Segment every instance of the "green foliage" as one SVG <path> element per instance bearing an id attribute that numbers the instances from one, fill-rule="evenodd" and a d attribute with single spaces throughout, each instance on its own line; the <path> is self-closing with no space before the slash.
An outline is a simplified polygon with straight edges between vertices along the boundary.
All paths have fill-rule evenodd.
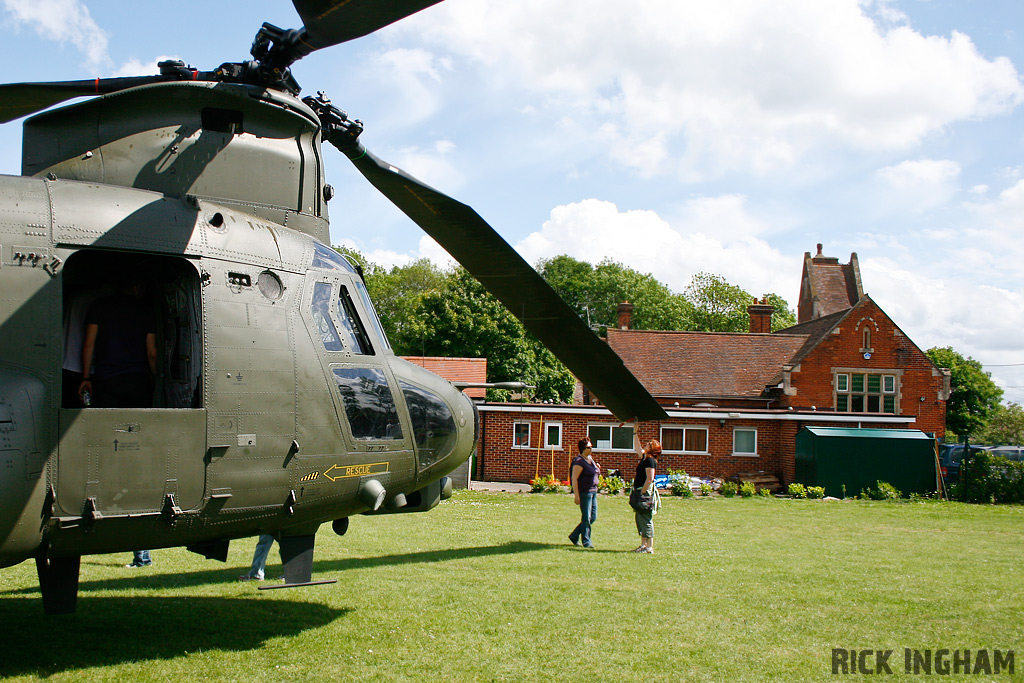
<path id="1" fill-rule="evenodd" d="M 561 492 L 567 484 L 551 475 L 543 475 L 529 481 L 531 488 L 531 492 L 535 493 L 542 492 Z"/>
<path id="2" fill-rule="evenodd" d="M 860 496 L 862 499 L 879 500 L 897 500 L 901 498 L 901 492 L 889 483 L 878 480 L 876 488 L 862 489 Z"/>
<path id="3" fill-rule="evenodd" d="M 990 373 L 984 371 L 981 363 L 969 357 L 965 358 L 950 347 L 938 348 L 930 348 L 926 353 L 935 365 L 941 368 L 948 368 L 951 372 L 951 393 L 946 405 L 946 426 L 948 430 L 960 436 L 971 436 L 979 432 L 993 415 L 999 405 L 1003 392 L 991 379 Z"/>
<path id="4" fill-rule="evenodd" d="M 757 490 L 757 494 L 762 497 L 769 497 L 772 495 L 771 488 L 763 487 Z"/>
<path id="5" fill-rule="evenodd" d="M 794 482 L 788 485 L 788 491 L 791 496 L 795 498 L 802 499 L 806 498 L 808 496 L 806 487 L 803 484 Z"/>
<path id="6" fill-rule="evenodd" d="M 719 489 L 720 496 L 721 495 L 728 498 L 734 497 L 738 491 L 738 486 L 735 481 L 728 480 L 723 482 Z"/>
<path id="7" fill-rule="evenodd" d="M 780 296 L 774 293 L 769 293 L 764 296 L 766 303 L 774 307 L 771 319 L 771 330 L 773 332 L 793 326 L 797 324 L 797 319 L 795 311 L 789 308 L 787 301 Z"/>
<path id="8" fill-rule="evenodd" d="M 756 485 L 752 482 L 743 482 L 739 488 L 739 493 L 742 497 L 746 498 L 753 497 L 756 492 Z"/>
<path id="9" fill-rule="evenodd" d="M 1012 461 L 1002 457 L 995 456 L 986 451 L 974 451 L 961 462 L 960 479 L 951 489 L 951 496 L 958 500 L 974 503 L 1024 503 L 1024 462 Z"/>
<path id="10" fill-rule="evenodd" d="M 807 494 L 808 499 L 820 499 L 824 498 L 825 492 L 825 488 L 820 486 L 809 486 L 806 488 Z"/>
<path id="11" fill-rule="evenodd" d="M 633 303 L 632 327 L 639 329 L 666 330 L 687 329 L 689 303 L 649 274 L 643 274 L 606 258 L 595 267 L 588 263 L 563 255 L 538 262 L 537 270 L 553 289 L 595 330 L 601 332 L 618 324 L 617 304 L 627 301 Z"/>
<path id="12" fill-rule="evenodd" d="M 1015 401 L 1004 405 L 1000 403 L 990 415 L 989 421 L 974 436 L 978 442 L 988 444 L 1011 445 L 1024 445 L 1024 408 Z"/>
<path id="13" fill-rule="evenodd" d="M 604 476 L 599 476 L 599 491 L 612 495 L 617 495 L 624 489 L 625 483 L 621 477 L 615 476 L 608 477 Z"/>
<path id="14" fill-rule="evenodd" d="M 683 294 L 693 306 L 690 329 L 715 332 L 746 332 L 749 328 L 749 316 L 746 308 L 754 301 L 752 296 L 740 288 L 727 282 L 720 276 L 705 272 L 695 274 Z"/>
<path id="15" fill-rule="evenodd" d="M 418 334 L 423 330 L 415 324 L 422 299 L 428 294 L 442 290 L 449 274 L 439 268 L 428 259 L 423 258 L 403 266 L 395 266 L 390 270 L 374 267 L 369 270 L 365 267 L 367 287 L 382 324 L 396 353 L 400 355 L 423 355 Z"/>
<path id="16" fill-rule="evenodd" d="M 700 487 L 700 495 L 706 497 L 711 495 L 713 491 L 713 486 L 709 483 L 705 482 L 701 482 Z"/>
<path id="17" fill-rule="evenodd" d="M 672 495 L 688 498 L 693 496 L 689 475 L 683 470 L 676 470 L 668 468 L 670 488 Z"/>

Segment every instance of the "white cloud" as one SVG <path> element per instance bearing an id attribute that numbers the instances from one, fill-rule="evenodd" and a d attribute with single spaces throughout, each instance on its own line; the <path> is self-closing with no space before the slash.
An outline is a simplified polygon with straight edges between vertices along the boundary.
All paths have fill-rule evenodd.
<path id="1" fill-rule="evenodd" d="M 111 77 L 123 77 L 155 75 L 161 73 L 158 64 L 163 61 L 180 59 L 179 57 L 166 55 L 161 55 L 147 62 L 134 58 L 125 62 L 114 70 Z"/>
<path id="2" fill-rule="evenodd" d="M 4 6 L 18 25 L 24 24 L 30 26 L 41 37 L 63 43 L 69 42 L 81 51 L 91 68 L 100 68 L 109 62 L 107 50 L 108 44 L 108 35 L 93 20 L 87 7 L 79 0 L 3 0 Z"/>
<path id="3" fill-rule="evenodd" d="M 534 232 L 516 245 L 517 251 L 530 263 L 562 254 L 595 264 L 606 258 L 623 264 L 642 273 L 649 273 L 675 291 L 682 292 L 696 273 L 705 271 L 723 275 L 728 281 L 756 295 L 773 291 L 790 300 L 799 274 L 799 257 L 785 257 L 756 236 L 763 226 L 747 212 L 743 197 L 725 196 L 712 198 L 697 198 L 684 204 L 679 225 L 671 225 L 653 211 L 620 211 L 614 203 L 592 199 L 555 208 L 539 232 Z"/>
<path id="4" fill-rule="evenodd" d="M 888 202 L 894 207 L 901 207 L 914 211 L 923 212 L 945 204 L 958 192 L 957 181 L 962 170 L 958 162 L 947 160 L 926 160 L 907 161 L 880 169 L 876 175 L 888 191 Z"/>
<path id="5" fill-rule="evenodd" d="M 901 23 L 906 19 L 889 2 L 861 3 L 856 0 L 778 0 L 723 0 L 715 4 L 652 0 L 639 5 L 608 0 L 581 0 L 500 2 L 496 0 L 450 0 L 401 24 L 388 36 L 407 44 L 415 41 L 481 70 L 480 81 L 503 91 L 512 86 L 521 90 L 534 106 L 571 125 L 572 131 L 590 130 L 594 141 L 606 145 L 612 158 L 645 174 L 672 172 L 689 181 L 737 170 L 764 174 L 791 166 L 804 156 L 835 147 L 863 150 L 905 150 L 955 122 L 1007 113 L 1024 100 L 1020 76 L 1008 58 L 985 59 L 966 35 L 926 36 Z"/>

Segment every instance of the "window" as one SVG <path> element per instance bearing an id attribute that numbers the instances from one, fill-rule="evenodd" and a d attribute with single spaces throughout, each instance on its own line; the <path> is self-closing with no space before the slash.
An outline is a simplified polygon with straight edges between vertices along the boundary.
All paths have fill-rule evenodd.
<path id="1" fill-rule="evenodd" d="M 588 437 L 591 441 L 595 450 L 633 450 L 633 426 L 596 425 L 588 425 Z"/>
<path id="2" fill-rule="evenodd" d="M 368 336 L 363 326 L 347 288 L 343 284 L 340 288 L 340 318 L 342 326 L 346 331 L 352 343 L 352 353 L 363 355 L 373 355 L 374 352 Z"/>
<path id="3" fill-rule="evenodd" d="M 513 448 L 530 448 L 530 443 L 531 425 L 527 422 L 516 422 L 514 425 L 514 433 Z"/>
<path id="4" fill-rule="evenodd" d="M 752 428 L 735 428 L 733 434 L 733 455 L 740 456 L 757 456 L 757 430 Z"/>
<path id="5" fill-rule="evenodd" d="M 360 440 L 367 439 L 386 439 L 395 440 L 402 439 L 402 430 L 394 400 L 383 370 L 376 368 L 345 367 L 335 368 L 333 372 L 342 400 L 353 438 Z"/>
<path id="6" fill-rule="evenodd" d="M 706 427 L 661 427 L 661 442 L 663 450 L 668 451 L 702 453 L 707 453 L 708 440 Z"/>
<path id="7" fill-rule="evenodd" d="M 836 373 L 836 411 L 841 412 L 895 413 L 897 409 L 898 377 L 892 374 L 844 373 Z"/>
<path id="8" fill-rule="evenodd" d="M 381 339 L 388 348 L 390 348 L 390 344 L 386 336 L 379 318 L 372 304 L 367 291 L 362 281 L 355 281 L 357 291 L 363 303 L 365 309 L 370 312 L 373 324 Z"/>
<path id="9" fill-rule="evenodd" d="M 400 386 L 409 410 L 420 470 L 424 470 L 451 453 L 456 444 L 458 435 L 455 422 L 451 411 L 445 402 L 433 393 L 420 387 L 401 381 Z"/>
<path id="10" fill-rule="evenodd" d="M 317 282 L 314 287 L 311 306 L 311 312 L 317 335 L 327 351 L 342 351 L 342 343 L 330 315 L 331 284 L 323 282 Z"/>
<path id="11" fill-rule="evenodd" d="M 544 447 L 560 449 L 562 448 L 562 423 L 545 423 L 545 430 Z"/>

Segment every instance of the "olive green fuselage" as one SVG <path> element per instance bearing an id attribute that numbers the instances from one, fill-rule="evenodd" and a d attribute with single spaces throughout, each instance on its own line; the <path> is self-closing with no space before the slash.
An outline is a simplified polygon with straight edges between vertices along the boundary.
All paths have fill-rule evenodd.
<path id="1" fill-rule="evenodd" d="M 26 123 L 25 177 L 0 176 L 0 567 L 42 555 L 53 557 L 185 545 L 198 547 L 258 533 L 311 534 L 320 523 L 372 510 L 383 499 L 383 509 L 427 509 L 437 502 L 439 480 L 465 460 L 475 447 L 476 424 L 473 404 L 448 382 L 392 354 L 358 273 L 328 246 L 325 184 L 316 117 L 294 98 L 249 87 L 182 83 L 138 88 L 41 115 Z M 79 353 L 75 314 L 116 289 L 127 276 L 141 276 L 156 324 L 157 358 L 152 407 L 114 408 L 84 407 L 61 393 L 66 358 Z"/>

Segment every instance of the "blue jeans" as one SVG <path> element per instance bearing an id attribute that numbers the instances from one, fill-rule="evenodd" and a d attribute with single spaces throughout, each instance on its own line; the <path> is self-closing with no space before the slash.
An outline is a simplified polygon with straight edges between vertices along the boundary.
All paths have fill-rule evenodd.
<path id="1" fill-rule="evenodd" d="M 149 550 L 137 550 L 133 552 L 133 564 L 137 566 L 146 566 L 152 563 L 150 552 Z"/>
<path id="2" fill-rule="evenodd" d="M 585 493 L 580 493 L 580 499 L 581 521 L 571 533 L 569 538 L 574 542 L 580 541 L 584 547 L 592 547 L 591 534 L 591 527 L 593 523 L 597 518 L 597 492 L 587 492 Z"/>
<path id="3" fill-rule="evenodd" d="M 265 566 L 269 553 L 274 542 L 274 536 L 269 534 L 261 534 L 255 549 L 251 567 L 248 574 L 252 579 L 259 580 L 264 580 Z"/>

